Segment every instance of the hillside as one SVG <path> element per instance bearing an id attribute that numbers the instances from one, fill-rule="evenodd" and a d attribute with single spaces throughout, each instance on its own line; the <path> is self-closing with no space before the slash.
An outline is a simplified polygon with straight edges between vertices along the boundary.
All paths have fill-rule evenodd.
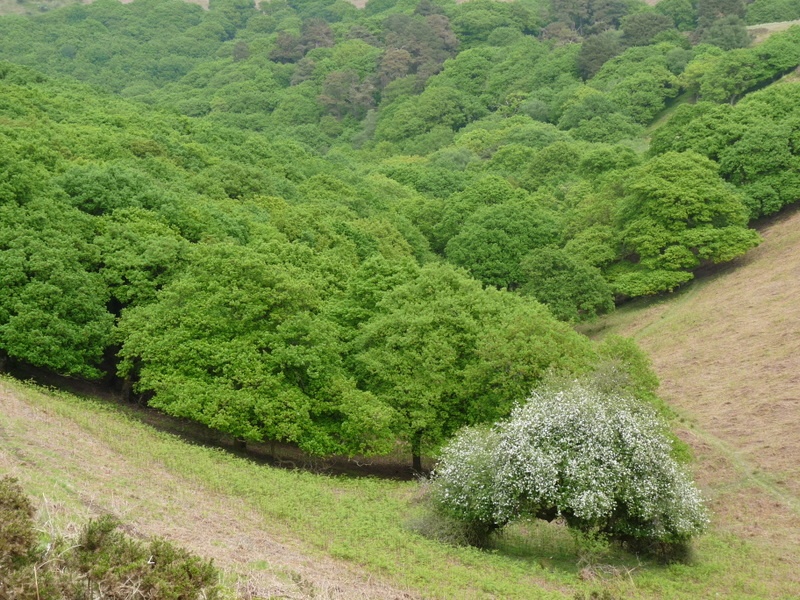
<path id="1" fill-rule="evenodd" d="M 593 327 L 595 335 L 611 332 L 634 337 L 651 356 L 662 382 L 661 392 L 672 405 L 695 420 L 698 426 L 730 449 L 738 462 L 763 478 L 778 493 L 797 509 L 800 496 L 800 466 L 795 458 L 800 455 L 800 400 L 795 392 L 800 378 L 800 308 L 796 302 L 800 289 L 800 213 L 793 211 L 763 224 L 764 243 L 732 265 L 698 281 L 673 299 L 649 302 L 626 307 Z"/>
<path id="2" fill-rule="evenodd" d="M 604 591 L 619 599 L 724 597 L 729 598 L 788 598 L 796 588 L 797 512 L 768 493 L 764 482 L 753 476 L 698 423 L 681 432 L 697 454 L 700 479 L 705 493 L 713 500 L 713 530 L 696 541 L 688 564 L 666 565 L 618 552 L 595 559 L 591 570 L 563 527 L 525 522 L 507 533 L 490 553 L 430 541 L 415 533 L 422 517 L 415 483 L 346 478 L 275 469 L 186 442 L 142 424 L 126 411 L 107 404 L 36 390 L 4 378 L 0 383 L 0 470 L 20 479 L 39 507 L 39 524 L 44 535 L 75 533 L 76 524 L 108 512 L 119 516 L 134 537 L 160 535 L 214 561 L 225 571 L 225 584 L 242 598 L 577 598 Z"/>
<path id="3" fill-rule="evenodd" d="M 800 324 L 800 213 L 793 210 L 761 224 L 764 244 L 725 268 L 698 280 L 674 298 L 637 303 L 627 306 L 586 330 L 597 338 L 612 332 L 632 336 L 651 357 L 662 383 L 660 392 L 686 423 L 681 435 L 694 447 L 703 465 L 703 479 L 714 491 L 717 513 L 734 532 L 762 544 L 793 549 L 786 559 L 800 548 L 800 462 L 800 399 L 796 393 L 800 382 Z"/>
<path id="4" fill-rule="evenodd" d="M 105 400 L 81 398 L 0 379 L 0 476 L 14 474 L 38 503 L 41 543 L 107 511 L 116 514 L 134 536 L 162 535 L 221 565 L 232 598 L 356 598 L 788 598 L 798 589 L 798 527 L 796 355 L 797 215 L 787 213 L 800 197 L 800 27 L 789 28 L 752 47 L 745 23 L 788 21 L 798 16 L 765 0 L 659 4 L 589 0 L 578 10 L 562 0 L 371 0 L 361 11 L 345 0 L 213 0 L 206 8 L 178 0 L 99 1 L 34 12 L 25 0 L 0 19 L 0 371 L 96 389 Z M 581 427 L 571 439 L 537 420 L 521 437 L 558 451 L 498 445 L 519 402 L 548 394 L 547 411 Z M 479 505 L 479 512 L 444 506 L 447 456 L 463 439 L 474 456 L 451 461 L 479 473 L 449 498 Z M 586 382 L 600 401 L 575 410 L 563 394 Z M 431 486 L 410 480 L 438 458 L 444 458 Z M 604 409 L 626 409 L 640 434 L 613 428 L 629 421 Z M 674 460 L 683 460 L 703 492 L 697 491 Z M 0 600 L 9 589 L 0 551 Z M 648 353 L 663 382 L 659 399 Z M 714 514 L 708 533 L 702 495 Z"/>
<path id="5" fill-rule="evenodd" d="M 586 329 L 595 338 L 615 332 L 633 336 L 650 355 L 662 381 L 661 394 L 678 413 L 678 434 L 691 446 L 697 460 L 694 470 L 713 510 L 712 531 L 696 541 L 690 564 L 666 567 L 621 555 L 605 557 L 604 570 L 585 579 L 572 540 L 559 527 L 526 525 L 509 533 L 492 553 L 453 548 L 424 540 L 411 531 L 419 510 L 414 483 L 324 476 L 261 466 L 160 433 L 115 406 L 34 390 L 8 380 L 0 381 L 0 470 L 15 475 L 38 500 L 43 530 L 71 532 L 76 522 L 108 511 L 120 516 L 134 536 L 162 535 L 210 558 L 225 570 L 227 583 L 244 597 L 337 598 L 571 598 L 577 593 L 608 590 L 619 598 L 789 598 L 800 583 L 796 558 L 800 540 L 800 490 L 797 485 L 800 405 L 794 392 L 798 383 L 798 295 L 800 263 L 800 212 L 792 211 L 760 224 L 763 244 L 730 266 L 703 276 L 674 297 L 631 303 Z"/>
<path id="6" fill-rule="evenodd" d="M 315 556 L 287 535 L 286 527 L 273 518 L 267 522 L 257 511 L 232 501 L 230 496 L 176 472 L 167 465 L 140 452 L 129 453 L 85 420 L 73 421 L 63 413 L 68 406 L 9 382 L 0 381 L 0 471 L 19 478 L 31 494 L 37 495 L 42 527 L 49 535 L 54 532 L 73 533 L 78 523 L 105 513 L 113 514 L 123 519 L 128 533 L 136 537 L 163 536 L 213 560 L 231 576 L 230 585 L 244 597 L 294 597 L 298 593 L 327 598 L 406 598 L 410 596 L 370 578 L 359 570 L 340 561 Z M 125 445 L 140 442 L 147 446 L 159 440 L 134 427 L 118 439 Z M 101 411 L 97 423 L 107 427 L 124 426 L 124 421 Z"/>

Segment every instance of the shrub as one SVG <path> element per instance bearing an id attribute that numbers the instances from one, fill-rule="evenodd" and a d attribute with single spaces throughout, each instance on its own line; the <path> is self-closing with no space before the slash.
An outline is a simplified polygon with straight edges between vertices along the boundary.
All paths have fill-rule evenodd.
<path id="1" fill-rule="evenodd" d="M 465 429 L 444 448 L 430 487 L 432 500 L 441 512 L 469 523 L 473 530 L 488 534 L 521 517 L 562 518 L 568 526 L 584 532 L 598 532 L 643 547 L 656 545 L 680 546 L 705 529 L 709 520 L 700 493 L 672 456 L 665 425 L 648 405 L 618 393 L 603 391 L 585 382 L 576 381 L 561 391 L 545 388 L 534 392 L 525 404 L 515 408 L 510 418 L 489 429 Z"/>
<path id="2" fill-rule="evenodd" d="M 15 479 L 4 477 L 0 482 L 0 597 L 18 600 L 88 600 L 98 597 L 110 600 L 193 600 L 200 598 L 211 600 L 219 598 L 218 575 L 211 561 L 204 560 L 161 539 L 155 539 L 146 544 L 128 537 L 118 529 L 120 523 L 116 518 L 107 515 L 89 522 L 83 529 L 75 545 L 60 538 L 51 541 L 46 548 L 37 548 L 33 517 L 35 513 L 33 506 Z"/>
<path id="3" fill-rule="evenodd" d="M 5 570 L 22 561 L 28 554 L 35 541 L 35 533 L 32 520 L 35 513 L 33 506 L 30 501 L 24 494 L 16 479 L 6 476 L 0 479 L 0 570 Z"/>
<path id="4" fill-rule="evenodd" d="M 136 590 L 134 597 L 144 600 L 192 600 L 199 597 L 216 598 L 218 594 L 216 587 L 217 573 L 211 561 L 206 561 L 162 539 L 155 539 L 146 544 L 131 539 L 118 529 L 120 523 L 116 518 L 106 515 L 87 524 L 80 535 L 78 546 L 66 563 L 85 578 L 89 589 L 98 591 L 100 597 L 112 599 L 131 597 L 131 591 Z"/>

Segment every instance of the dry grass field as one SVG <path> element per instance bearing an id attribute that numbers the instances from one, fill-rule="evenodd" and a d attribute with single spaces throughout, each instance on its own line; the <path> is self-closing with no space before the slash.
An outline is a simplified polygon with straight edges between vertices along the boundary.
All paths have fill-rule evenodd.
<path id="1" fill-rule="evenodd" d="M 714 491 L 717 522 L 739 535 L 777 549 L 795 570 L 794 580 L 800 590 L 800 372 L 800 212 L 796 210 L 765 222 L 760 228 L 765 242 L 738 261 L 701 278 L 674 297 L 634 303 L 587 329 L 587 333 L 598 337 L 611 332 L 633 337 L 647 351 L 662 382 L 660 394 L 676 410 L 685 426 L 680 433 L 691 445 L 700 460 L 702 484 Z"/>
<path id="2" fill-rule="evenodd" d="M 783 31 L 795 25 L 800 25 L 800 20 L 792 20 L 794 21 L 789 21 L 766 23 L 748 26 L 747 29 L 753 39 L 753 44 L 759 44 L 775 33 Z"/>
<path id="3" fill-rule="evenodd" d="M 231 585 L 244 598 L 254 597 L 267 598 L 378 599 L 413 598 L 411 594 L 392 587 L 346 563 L 317 554 L 310 548 L 300 546 L 276 520 L 266 521 L 257 511 L 232 503 L 230 497 L 175 474 L 157 460 L 148 460 L 146 447 L 137 455 L 124 454 L 73 421 L 29 400 L 38 393 L 26 394 L 27 403 L 8 383 L 0 380 L 0 473 L 18 477 L 25 488 L 36 496 L 45 528 L 65 534 L 75 533 L 80 523 L 104 513 L 112 513 L 126 523 L 127 533 L 137 537 L 162 536 L 205 557 L 210 558 L 232 578 Z"/>
<path id="4" fill-rule="evenodd" d="M 776 490 L 797 502 L 800 495 L 800 309 L 800 211 L 773 220 L 760 229 L 765 242 L 740 260 L 714 274 L 702 277 L 676 297 L 624 307 L 605 321 L 594 326 L 593 334 L 610 331 L 634 337 L 651 356 L 662 383 L 661 393 L 670 404 L 695 421 L 700 428 L 732 449 L 737 458 L 771 480 Z"/>

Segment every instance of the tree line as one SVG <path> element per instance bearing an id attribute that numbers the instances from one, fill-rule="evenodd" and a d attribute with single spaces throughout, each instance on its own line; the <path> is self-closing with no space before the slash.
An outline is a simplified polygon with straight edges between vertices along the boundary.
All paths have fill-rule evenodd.
<path id="1" fill-rule="evenodd" d="M 389 452 L 399 440 L 416 458 L 436 448 L 461 426 L 503 418 L 540 380 L 557 371 L 580 375 L 610 362 L 629 370 L 642 358 L 631 343 L 614 340 L 598 345 L 575 333 L 572 323 L 596 317 L 629 298 L 671 291 L 692 279 L 695 268 L 736 258 L 760 241 L 748 222 L 796 201 L 797 123 L 792 113 L 798 84 L 768 85 L 800 63 L 800 34 L 792 29 L 752 48 L 713 33 L 744 17 L 739 5 L 664 1 L 654 9 L 639 3 L 451 2 L 372 0 L 362 12 L 345 2 L 212 2 L 209 12 L 181 2 L 102 0 L 37 16 L 0 18 L 0 84 L 0 361 L 22 361 L 76 377 L 112 380 L 168 413 L 194 419 L 244 440 L 283 439 L 315 454 Z M 676 104 L 674 116 L 652 132 L 650 148 L 642 136 L 665 109 Z"/>

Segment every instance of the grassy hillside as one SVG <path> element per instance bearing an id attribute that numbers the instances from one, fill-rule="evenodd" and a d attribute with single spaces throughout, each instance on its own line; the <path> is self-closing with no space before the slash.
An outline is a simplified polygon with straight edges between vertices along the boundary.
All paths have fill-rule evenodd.
<path id="1" fill-rule="evenodd" d="M 785 21 L 769 23 L 765 23 L 747 26 L 748 31 L 753 37 L 753 44 L 758 44 L 769 38 L 772 35 L 779 32 L 784 31 L 795 25 L 800 25 L 800 20 L 793 20 L 791 21 Z"/>
<path id="2" fill-rule="evenodd" d="M 549 372 L 580 373 L 602 365 L 608 351 L 575 334 L 572 323 L 611 309 L 616 300 L 681 289 L 673 298 L 635 301 L 584 330 L 597 339 L 614 332 L 635 337 L 653 358 L 679 433 L 698 458 L 691 466 L 714 512 L 711 531 L 693 542 L 686 560 L 669 564 L 577 539 L 561 524 L 525 521 L 507 529 L 487 551 L 444 543 L 444 525 L 427 513 L 421 483 L 317 468 L 288 471 L 164 429 L 127 405 L 84 399 L 0 379 L 0 473 L 17 477 L 37 502 L 43 542 L 60 532 L 69 536 L 89 517 L 111 512 L 136 536 L 161 535 L 221 565 L 232 598 L 790 598 L 799 587 L 800 505 L 797 376 L 798 214 L 761 224 L 765 242 L 746 225 L 800 198 L 800 156 L 795 115 L 800 85 L 770 83 L 798 75 L 800 30 L 783 31 L 755 49 L 735 42 L 697 28 L 722 45 L 689 47 L 683 33 L 657 16 L 641 31 L 633 18 L 605 37 L 554 27 L 541 37 L 538 4 L 377 2 L 360 11 L 341 1 L 266 3 L 260 12 L 237 0 L 215 0 L 208 12 L 182 2 L 139 0 L 126 7 L 112 0 L 37 16 L 0 18 L 0 90 L 0 369 L 37 368 L 116 385 L 115 392 L 216 429 L 242 443 L 282 440 L 319 455 L 404 452 L 405 460 L 431 454 L 461 425 L 500 417 Z"/>
<path id="3" fill-rule="evenodd" d="M 108 511 L 120 516 L 134 535 L 162 535 L 213 560 L 225 570 L 228 587 L 242 597 L 347 598 L 566 598 L 606 589 L 616 598 L 791 598 L 799 585 L 797 551 L 800 544 L 800 491 L 798 476 L 800 404 L 794 394 L 800 365 L 797 297 L 800 290 L 800 213 L 793 211 L 761 224 L 764 243 L 735 264 L 704 276 L 675 297 L 628 304 L 586 331 L 597 338 L 612 332 L 633 336 L 650 354 L 663 383 L 661 393 L 678 413 L 679 434 L 695 450 L 697 477 L 714 510 L 712 532 L 696 541 L 690 563 L 664 566 L 619 553 L 595 559 L 591 570 L 562 527 L 527 524 L 509 533 L 492 551 L 455 548 L 425 539 L 413 532 L 422 517 L 417 483 L 327 476 L 267 467 L 157 431 L 121 407 L 38 390 L 10 380 L 0 380 L 0 471 L 19 477 L 40 508 L 39 523 L 44 533 L 74 532 L 75 523 Z"/>
<path id="4" fill-rule="evenodd" d="M 695 412 L 678 401 L 664 356 L 656 352 L 657 364 L 665 379 L 665 388 L 688 423 L 682 433 L 699 457 L 700 480 L 715 512 L 712 532 L 697 541 L 688 564 L 661 565 L 621 553 L 593 558 L 577 552 L 573 539 L 559 526 L 525 524 L 508 533 L 491 551 L 451 547 L 413 533 L 423 518 L 417 483 L 338 477 L 270 468 L 158 432 L 118 406 L 37 390 L 7 379 L 0 381 L 0 471 L 19 478 L 40 507 L 39 523 L 44 533 L 74 532 L 75 523 L 108 511 L 120 517 L 134 536 L 161 535 L 209 558 L 224 569 L 229 589 L 241 597 L 354 598 L 571 598 L 606 590 L 615 598 L 788 598 L 798 583 L 795 556 L 798 519 L 793 490 L 779 488 L 772 476 L 754 474 L 746 453 L 708 424 L 702 411 Z M 640 314 L 660 318 L 659 306 Z"/>
<path id="5" fill-rule="evenodd" d="M 678 411 L 686 425 L 682 434 L 696 450 L 704 469 L 701 478 L 713 491 L 718 520 L 727 530 L 751 540 L 754 545 L 775 548 L 796 571 L 789 579 L 798 585 L 796 552 L 800 544 L 800 463 L 800 401 L 796 395 L 800 370 L 800 309 L 796 300 L 800 291 L 800 214 L 795 209 L 761 224 L 764 244 L 735 263 L 697 281 L 674 298 L 632 303 L 587 329 L 587 333 L 599 337 L 612 332 L 632 336 L 650 355 L 662 382 L 661 395 Z"/>

